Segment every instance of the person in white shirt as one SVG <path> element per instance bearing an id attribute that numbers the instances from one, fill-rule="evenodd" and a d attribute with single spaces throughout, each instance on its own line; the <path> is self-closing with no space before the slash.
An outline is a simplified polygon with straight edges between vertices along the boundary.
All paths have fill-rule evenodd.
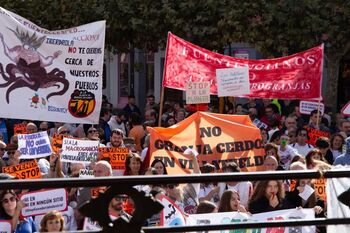
<path id="1" fill-rule="evenodd" d="M 278 152 L 280 156 L 280 163 L 284 170 L 288 170 L 290 165 L 293 158 L 297 153 L 296 149 L 295 149 L 289 145 L 289 137 L 286 135 L 282 135 L 281 137 L 280 144 L 278 147 Z"/>
<path id="2" fill-rule="evenodd" d="M 305 157 L 308 153 L 310 151 L 314 148 L 313 146 L 307 143 L 308 137 L 309 139 L 307 130 L 303 128 L 299 128 L 296 133 L 297 135 L 296 143 L 290 145 L 299 152 L 297 153 Z"/>

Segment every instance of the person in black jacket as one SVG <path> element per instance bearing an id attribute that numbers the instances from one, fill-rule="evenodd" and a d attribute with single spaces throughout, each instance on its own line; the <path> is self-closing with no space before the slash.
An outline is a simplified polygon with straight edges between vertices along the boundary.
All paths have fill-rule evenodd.
<path id="1" fill-rule="evenodd" d="M 264 180 L 257 183 L 252 196 L 249 202 L 248 207 L 248 211 L 253 214 L 278 210 L 285 209 L 289 208 L 290 206 L 288 202 L 285 198 L 285 193 L 282 181 L 278 180 Z"/>

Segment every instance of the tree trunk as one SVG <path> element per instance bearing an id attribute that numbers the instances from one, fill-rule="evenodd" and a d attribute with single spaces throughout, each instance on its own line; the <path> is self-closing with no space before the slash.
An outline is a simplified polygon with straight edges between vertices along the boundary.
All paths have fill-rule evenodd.
<path id="1" fill-rule="evenodd" d="M 328 56 L 328 62 L 327 83 L 326 96 L 323 96 L 326 105 L 330 107 L 331 107 L 333 113 L 337 112 L 338 111 L 337 107 L 337 103 L 338 85 L 339 73 L 340 57 L 338 56 Z"/>

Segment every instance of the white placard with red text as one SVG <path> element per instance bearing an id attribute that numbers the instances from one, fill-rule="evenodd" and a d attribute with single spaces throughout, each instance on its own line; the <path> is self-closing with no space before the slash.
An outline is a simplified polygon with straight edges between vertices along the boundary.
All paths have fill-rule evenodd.
<path id="1" fill-rule="evenodd" d="M 28 192 L 22 195 L 21 195 L 20 199 L 24 202 L 25 206 L 22 210 L 21 215 L 24 217 L 39 215 L 45 214 L 50 211 L 55 210 L 59 211 L 63 211 L 67 210 L 68 196 L 66 191 L 63 187 L 58 189 L 54 189 Z"/>

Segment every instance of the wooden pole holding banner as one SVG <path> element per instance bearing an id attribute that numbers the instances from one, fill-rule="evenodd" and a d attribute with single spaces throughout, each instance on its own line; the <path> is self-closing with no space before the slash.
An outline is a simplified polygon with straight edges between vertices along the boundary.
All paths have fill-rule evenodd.
<path id="1" fill-rule="evenodd" d="M 319 129 L 320 123 L 319 125 L 320 113 L 320 108 L 321 96 L 318 101 L 317 116 L 316 128 Z"/>
<path id="2" fill-rule="evenodd" d="M 158 122 L 158 126 L 161 127 L 162 115 L 163 110 L 164 94 L 164 88 L 166 88 L 162 85 L 161 91 L 160 104 L 159 115 Z M 163 72 L 164 74 L 164 71 Z"/>

